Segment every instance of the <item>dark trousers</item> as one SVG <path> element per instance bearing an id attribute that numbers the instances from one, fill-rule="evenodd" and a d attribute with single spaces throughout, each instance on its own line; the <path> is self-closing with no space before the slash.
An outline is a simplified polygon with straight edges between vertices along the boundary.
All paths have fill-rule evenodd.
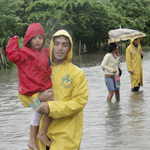
<path id="1" fill-rule="evenodd" d="M 49 147 L 46 147 L 46 150 L 49 150 Z"/>
<path id="2" fill-rule="evenodd" d="M 134 88 L 130 90 L 134 91 L 139 91 L 140 87 L 140 83 L 138 87 L 134 87 Z"/>

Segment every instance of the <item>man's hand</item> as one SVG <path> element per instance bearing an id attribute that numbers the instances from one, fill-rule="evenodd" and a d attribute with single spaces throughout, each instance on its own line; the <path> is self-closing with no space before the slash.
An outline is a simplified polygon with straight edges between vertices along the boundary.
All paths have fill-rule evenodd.
<path id="1" fill-rule="evenodd" d="M 49 108 L 49 106 L 47 102 L 42 102 L 40 106 L 37 108 L 36 109 L 37 112 L 39 113 L 48 115 L 50 111 Z"/>
<path id="2" fill-rule="evenodd" d="M 128 72 L 131 74 L 133 74 L 134 73 L 132 69 L 131 71 Z"/>
<path id="3" fill-rule="evenodd" d="M 144 52 L 142 50 L 141 52 L 141 56 L 144 56 Z"/>

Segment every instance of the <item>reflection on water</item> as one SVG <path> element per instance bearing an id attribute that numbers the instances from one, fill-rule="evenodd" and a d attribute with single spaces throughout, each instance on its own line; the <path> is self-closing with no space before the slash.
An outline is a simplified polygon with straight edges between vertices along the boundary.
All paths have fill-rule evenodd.
<path id="1" fill-rule="evenodd" d="M 103 58 L 106 53 L 102 52 L 104 53 L 98 54 L 88 54 L 77 56 L 73 56 L 73 60 L 72 60 L 74 64 L 75 64 L 80 67 L 92 67 L 100 65 Z"/>
<path id="2" fill-rule="evenodd" d="M 121 122 L 122 117 L 121 112 L 120 103 L 114 102 L 116 103 L 108 103 L 107 113 L 106 120 L 106 125 L 107 131 L 106 138 L 107 140 L 105 141 L 107 141 L 105 145 L 113 147 L 115 147 L 122 143 L 121 138 L 120 138 L 122 135 L 123 134 L 121 130 L 120 130 L 122 126 L 122 120 Z"/>
<path id="3" fill-rule="evenodd" d="M 85 73 L 87 77 L 88 84 L 89 90 L 89 100 L 84 110 L 84 125 L 82 141 L 80 150 L 100 150 L 98 149 L 107 150 L 149 150 L 150 146 L 149 142 L 150 140 L 149 128 L 150 120 L 150 91 L 149 93 L 150 85 L 150 69 L 148 64 L 150 64 L 150 53 L 148 51 L 143 60 L 144 83 L 144 87 L 140 87 L 140 92 L 131 92 L 130 79 L 128 71 L 127 73 L 126 63 L 122 61 L 121 68 L 123 72 L 121 79 L 121 88 L 120 90 L 121 100 L 119 103 L 115 102 L 115 96 L 110 103 L 106 102 L 106 98 L 108 93 L 104 80 L 104 73 L 100 66 L 102 59 L 105 54 L 92 54 L 88 55 L 74 56 L 73 63 L 81 67 Z M 29 127 L 31 115 L 32 111 L 31 108 L 24 108 L 18 98 L 17 93 L 18 78 L 17 77 L 17 70 L 15 69 L 4 71 L 0 71 L 0 92 L 1 90 L 0 99 L 0 142 L 1 144 L 0 149 L 4 149 L 15 150 L 28 150 L 26 144 L 29 138 Z"/>

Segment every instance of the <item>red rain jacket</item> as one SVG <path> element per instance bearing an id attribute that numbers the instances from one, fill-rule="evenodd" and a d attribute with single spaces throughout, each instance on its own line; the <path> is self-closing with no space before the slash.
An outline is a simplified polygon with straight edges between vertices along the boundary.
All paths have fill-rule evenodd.
<path id="1" fill-rule="evenodd" d="M 9 41 L 7 45 L 7 47 L 5 51 L 7 55 L 7 56 L 11 62 L 17 65 L 19 81 L 18 89 L 19 93 L 23 94 L 24 95 L 28 95 L 30 96 L 38 92 L 43 91 L 51 87 L 52 86 L 52 82 L 50 77 L 51 71 L 51 69 L 49 65 L 48 66 L 49 56 L 49 49 L 47 48 L 42 48 L 41 51 L 38 51 L 32 48 L 26 47 L 28 41 L 33 37 L 38 34 L 42 34 L 45 40 L 45 36 L 44 31 L 40 23 L 33 23 L 28 27 L 24 40 L 24 47 L 19 48 L 19 44 L 17 39 L 16 37 L 12 37 Z"/>

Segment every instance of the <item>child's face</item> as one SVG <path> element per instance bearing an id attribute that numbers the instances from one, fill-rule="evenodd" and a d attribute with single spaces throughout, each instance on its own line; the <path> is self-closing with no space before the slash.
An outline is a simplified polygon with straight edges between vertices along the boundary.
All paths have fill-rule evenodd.
<path id="1" fill-rule="evenodd" d="M 38 50 L 39 52 L 42 47 L 44 43 L 44 39 L 42 35 L 40 34 L 39 34 L 35 36 L 31 39 L 31 47 L 32 47 L 37 50 Z"/>

